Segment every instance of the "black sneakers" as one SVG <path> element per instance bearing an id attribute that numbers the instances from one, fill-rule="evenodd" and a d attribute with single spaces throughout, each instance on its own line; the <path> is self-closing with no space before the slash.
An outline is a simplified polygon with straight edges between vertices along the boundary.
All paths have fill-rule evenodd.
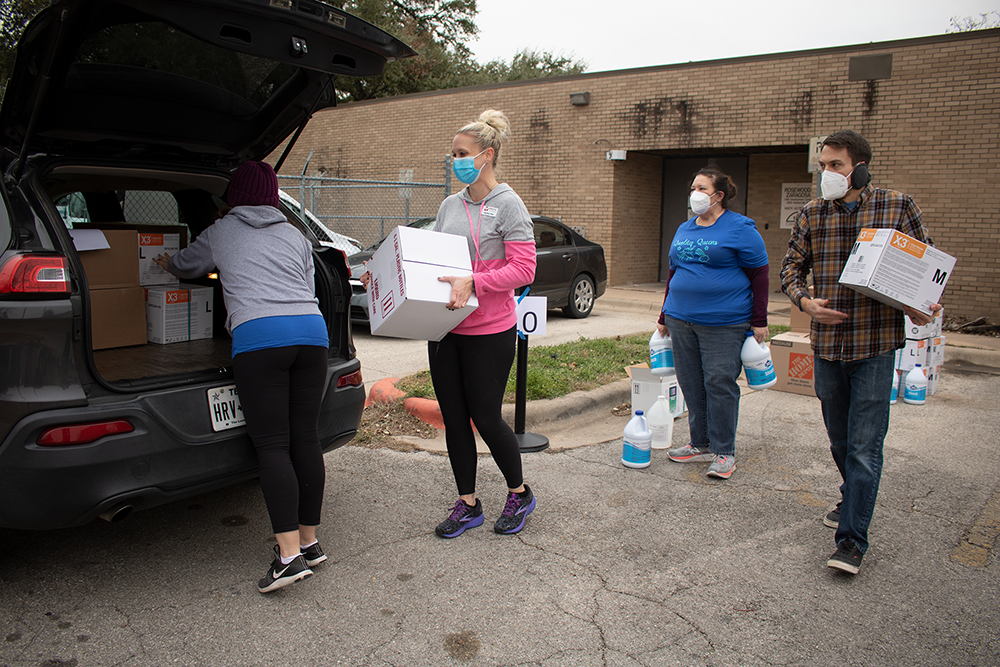
<path id="1" fill-rule="evenodd" d="M 266 575 L 258 582 L 258 590 L 262 593 L 268 593 L 313 575 L 313 573 L 308 567 L 302 553 L 286 566 L 281 563 L 279 547 L 275 544 L 274 548 L 275 558 Z"/>
<path id="2" fill-rule="evenodd" d="M 300 549 L 307 566 L 311 568 L 326 561 L 327 557 L 322 550 L 318 542 L 306 548 Z"/>
<path id="3" fill-rule="evenodd" d="M 454 506 L 449 516 L 435 528 L 435 533 L 441 538 L 453 538 L 462 534 L 465 530 L 482 525 L 484 521 L 483 511 L 481 502 L 478 498 L 475 505 L 470 507 L 460 498 Z"/>
<path id="4" fill-rule="evenodd" d="M 519 532 L 523 529 L 527 516 L 536 506 L 535 498 L 530 488 L 525 484 L 525 490 L 521 495 L 510 491 L 508 494 L 503 512 L 494 525 L 495 532 L 499 534 L 514 534 Z"/>
<path id="5" fill-rule="evenodd" d="M 823 522 L 828 527 L 836 529 L 839 524 L 839 518 L 842 501 L 836 504 L 835 508 L 831 509 L 824 517 Z"/>
<path id="6" fill-rule="evenodd" d="M 863 557 L 863 554 L 852 539 L 844 539 L 838 546 L 836 551 L 827 562 L 828 567 L 852 574 L 857 574 L 860 568 Z"/>

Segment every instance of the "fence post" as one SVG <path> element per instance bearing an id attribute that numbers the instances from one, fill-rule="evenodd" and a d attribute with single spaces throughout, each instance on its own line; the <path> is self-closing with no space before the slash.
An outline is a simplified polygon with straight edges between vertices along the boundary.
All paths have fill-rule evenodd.
<path id="1" fill-rule="evenodd" d="M 449 154 L 444 161 L 444 168 L 445 172 L 444 176 L 445 180 L 445 198 L 451 195 L 452 158 Z"/>
<path id="2" fill-rule="evenodd" d="M 303 166 L 301 174 L 299 200 L 298 198 L 300 209 L 300 215 L 303 221 L 305 220 L 305 177 L 308 165 L 311 160 L 315 149 L 311 149 L 309 154 Z"/>

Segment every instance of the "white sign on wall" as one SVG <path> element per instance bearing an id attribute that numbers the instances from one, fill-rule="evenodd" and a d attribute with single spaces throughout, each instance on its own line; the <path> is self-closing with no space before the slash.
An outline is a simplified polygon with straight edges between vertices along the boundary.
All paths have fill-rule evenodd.
<path id="1" fill-rule="evenodd" d="M 526 335 L 546 335 L 547 297 L 527 296 L 519 300 L 516 306 L 518 332 Z"/>
<path id="2" fill-rule="evenodd" d="M 828 135 L 822 135 L 810 138 L 807 169 L 809 173 L 816 173 L 820 171 L 819 160 L 822 148 L 822 142 L 826 139 Z"/>
<path id="3" fill-rule="evenodd" d="M 782 183 L 782 189 L 780 219 L 780 228 L 787 229 L 793 228 L 796 217 L 802 207 L 814 198 L 813 193 L 813 184 L 808 183 Z"/>

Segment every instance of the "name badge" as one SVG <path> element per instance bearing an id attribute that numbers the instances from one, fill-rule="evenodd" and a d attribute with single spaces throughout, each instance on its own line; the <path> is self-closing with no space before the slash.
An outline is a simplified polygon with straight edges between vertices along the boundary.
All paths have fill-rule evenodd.
<path id="1" fill-rule="evenodd" d="M 496 217 L 498 211 L 498 207 L 492 207 L 488 206 L 483 208 L 482 215 L 489 217 Z"/>

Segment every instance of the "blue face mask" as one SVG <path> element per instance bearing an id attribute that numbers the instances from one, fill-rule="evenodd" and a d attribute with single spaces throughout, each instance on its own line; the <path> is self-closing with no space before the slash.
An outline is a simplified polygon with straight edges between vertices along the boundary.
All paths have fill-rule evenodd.
<path id="1" fill-rule="evenodd" d="M 474 160 L 484 153 L 486 149 L 476 156 L 471 156 L 453 159 L 453 171 L 457 179 L 465 184 L 470 185 L 477 181 L 483 168 L 476 169 Z"/>

